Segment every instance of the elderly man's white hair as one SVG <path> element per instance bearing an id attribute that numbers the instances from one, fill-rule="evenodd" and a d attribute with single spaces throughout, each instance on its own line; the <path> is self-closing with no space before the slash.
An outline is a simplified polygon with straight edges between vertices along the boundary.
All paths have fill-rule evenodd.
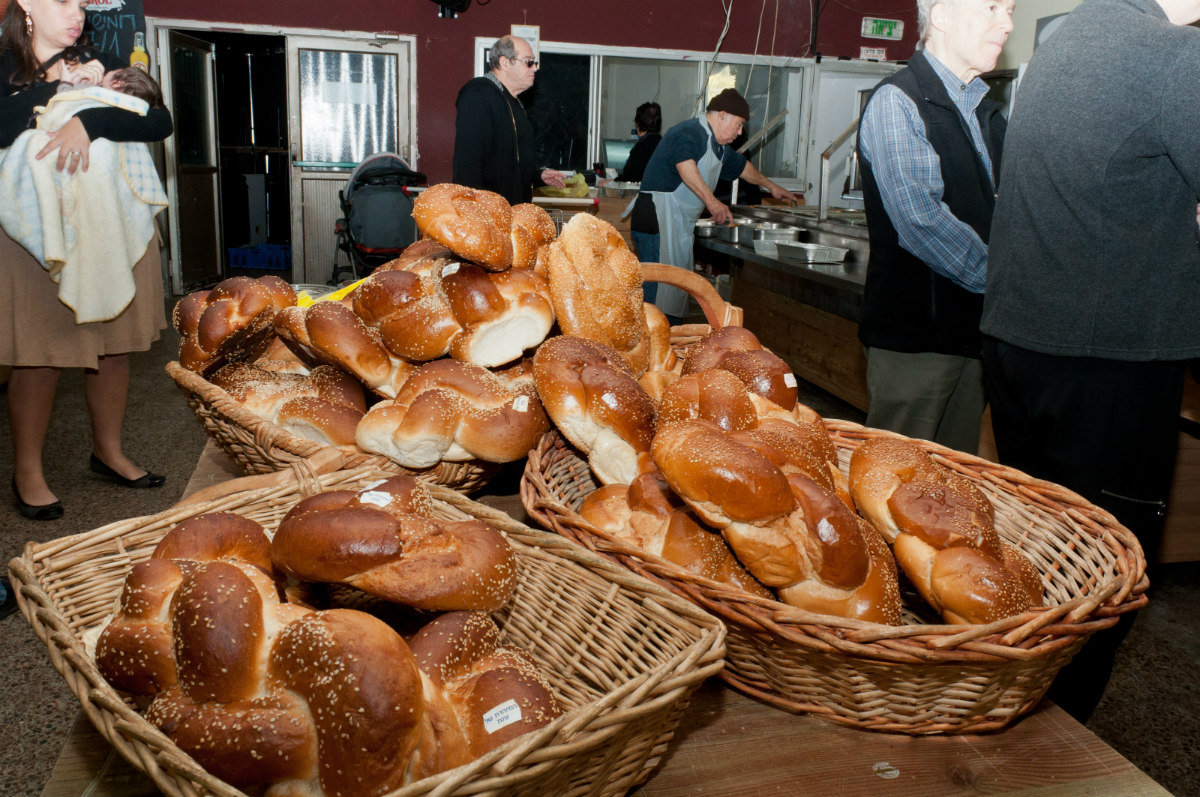
<path id="1" fill-rule="evenodd" d="M 933 6 L 940 3 L 952 6 L 958 5 L 962 0 L 917 0 L 917 18 L 919 42 L 923 44 L 927 38 L 930 28 L 930 18 L 931 10 Z"/>

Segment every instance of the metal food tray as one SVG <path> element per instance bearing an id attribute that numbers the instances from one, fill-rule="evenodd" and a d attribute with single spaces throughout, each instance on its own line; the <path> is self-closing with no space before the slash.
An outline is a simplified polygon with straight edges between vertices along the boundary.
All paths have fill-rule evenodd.
<path id="1" fill-rule="evenodd" d="M 780 241 L 776 244 L 779 258 L 785 260 L 795 260 L 808 263 L 839 264 L 843 263 L 849 250 L 844 248 L 825 245 L 797 242 L 793 243 Z"/>

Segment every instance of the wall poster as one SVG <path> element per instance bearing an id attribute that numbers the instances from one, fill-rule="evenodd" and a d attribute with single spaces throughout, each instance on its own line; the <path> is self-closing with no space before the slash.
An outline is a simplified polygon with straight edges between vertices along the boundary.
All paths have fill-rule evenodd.
<path id="1" fill-rule="evenodd" d="M 103 53 L 117 56 L 123 62 L 149 71 L 149 55 L 146 48 L 145 37 L 146 27 L 142 0 L 88 0 L 86 30 L 91 35 L 94 46 Z"/>

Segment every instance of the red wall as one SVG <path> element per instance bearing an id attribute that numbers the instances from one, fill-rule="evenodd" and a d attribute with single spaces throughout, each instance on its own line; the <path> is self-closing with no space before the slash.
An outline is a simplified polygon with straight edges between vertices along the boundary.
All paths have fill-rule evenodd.
<path id="1" fill-rule="evenodd" d="M 712 52 L 725 23 L 725 11 L 721 0 L 601 0 L 589 4 L 576 0 L 476 1 L 456 19 L 439 19 L 437 4 L 428 0 L 296 0 L 286 3 L 238 0 L 143 0 L 146 15 L 160 18 L 208 21 L 236 30 L 237 24 L 392 33 L 417 36 L 418 148 L 421 168 L 433 183 L 449 179 L 454 130 L 454 99 L 460 86 L 472 77 L 474 37 L 504 35 L 512 24 L 539 25 L 542 40 Z M 823 58 L 858 57 L 860 46 L 886 46 L 889 60 L 902 60 L 913 52 L 916 40 L 914 0 L 855 0 L 853 12 L 844 3 L 815 0 L 766 0 L 759 2 L 724 0 L 733 6 L 729 30 L 722 44 L 722 52 L 753 53 L 758 53 L 797 58 L 810 55 L 811 1 L 824 6 L 817 27 L 817 51 Z M 859 35 L 863 15 L 904 20 L 906 33 L 903 43 L 864 39 Z"/>

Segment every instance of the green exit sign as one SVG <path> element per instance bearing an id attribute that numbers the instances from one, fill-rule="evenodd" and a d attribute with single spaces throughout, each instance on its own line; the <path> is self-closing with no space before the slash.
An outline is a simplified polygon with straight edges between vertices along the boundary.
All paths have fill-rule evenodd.
<path id="1" fill-rule="evenodd" d="M 864 17 L 862 21 L 861 36 L 868 38 L 873 38 L 893 40 L 903 39 L 904 21 L 878 18 Z"/>

